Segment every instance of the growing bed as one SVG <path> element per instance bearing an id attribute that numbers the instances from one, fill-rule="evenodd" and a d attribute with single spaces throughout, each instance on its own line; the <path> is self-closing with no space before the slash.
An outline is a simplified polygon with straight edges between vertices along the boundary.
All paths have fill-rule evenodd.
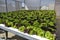
<path id="1" fill-rule="evenodd" d="M 56 26 L 55 22 L 56 24 L 56 14 L 54 10 L 22 10 L 18 11 L 8 12 L 7 13 L 3 12 L 4 13 L 0 13 L 0 24 L 4 24 L 8 27 L 11 27 L 17 29 L 22 32 L 27 33 L 31 35 L 36 35 L 42 37 L 44 37 L 50 40 L 55 40 L 55 36 L 54 35 L 56 30 L 55 26 Z"/>
<path id="2" fill-rule="evenodd" d="M 30 35 L 26 33 L 24 33 L 15 28 L 10 27 L 6 27 L 4 24 L 0 24 L 0 28 L 4 30 L 5 31 L 7 31 L 7 33 L 10 32 L 21 37 L 25 38 L 29 40 L 49 40 L 49 39 L 42 37 L 35 35 Z M 6 39 L 8 38 L 7 36 Z"/>

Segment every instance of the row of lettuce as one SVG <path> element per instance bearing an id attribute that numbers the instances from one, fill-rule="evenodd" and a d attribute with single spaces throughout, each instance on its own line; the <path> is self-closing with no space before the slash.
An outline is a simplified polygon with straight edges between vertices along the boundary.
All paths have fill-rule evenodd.
<path id="1" fill-rule="evenodd" d="M 0 13 L 0 24 L 4 24 L 8 27 L 11 27 L 16 28 L 20 31 L 25 32 L 23 33 L 27 33 L 31 35 L 36 35 L 47 38 L 51 40 L 55 40 L 55 38 L 54 34 L 56 30 L 55 25 L 56 27 L 56 14 L 54 10 L 21 10 L 19 11 L 7 12 L 8 13 L 2 12 L 4 13 Z"/>

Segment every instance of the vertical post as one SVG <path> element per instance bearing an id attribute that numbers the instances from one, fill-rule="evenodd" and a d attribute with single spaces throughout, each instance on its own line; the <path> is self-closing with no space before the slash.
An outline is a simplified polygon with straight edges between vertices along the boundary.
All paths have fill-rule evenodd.
<path id="1" fill-rule="evenodd" d="M 9 32 L 5 31 L 5 40 L 9 39 L 8 38 L 8 33 Z"/>
<path id="2" fill-rule="evenodd" d="M 19 1 L 15 1 L 15 5 L 16 11 L 19 10 Z"/>
<path id="3" fill-rule="evenodd" d="M 41 0 L 40 1 L 40 6 L 39 10 L 41 10 Z"/>
<path id="4" fill-rule="evenodd" d="M 56 0 L 54 0 L 54 11 L 56 7 L 55 8 L 56 2 Z"/>
<path id="5" fill-rule="evenodd" d="M 15 2 L 14 6 L 15 4 L 15 10 L 13 11 L 17 11 L 16 10 L 16 0 L 12 0 Z"/>
<path id="6" fill-rule="evenodd" d="M 5 0 L 6 8 L 6 12 L 8 12 L 7 4 L 7 0 Z"/>
<path id="7" fill-rule="evenodd" d="M 16 0 L 15 1 L 15 10 L 17 10 L 16 7 Z"/>
<path id="8" fill-rule="evenodd" d="M 24 9 L 25 7 L 25 0 L 24 1 Z"/>

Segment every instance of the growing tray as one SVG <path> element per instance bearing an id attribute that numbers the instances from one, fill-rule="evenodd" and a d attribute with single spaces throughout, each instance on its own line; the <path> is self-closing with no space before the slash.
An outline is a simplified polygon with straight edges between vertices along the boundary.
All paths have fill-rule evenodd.
<path id="1" fill-rule="evenodd" d="M 11 27 L 7 27 L 3 24 L 0 24 L 0 29 L 2 29 L 6 31 L 10 32 L 21 37 L 25 38 L 29 40 L 50 40 L 46 38 L 45 38 L 35 35 L 30 35 L 26 33 L 24 33 L 20 31 L 17 29 Z"/>

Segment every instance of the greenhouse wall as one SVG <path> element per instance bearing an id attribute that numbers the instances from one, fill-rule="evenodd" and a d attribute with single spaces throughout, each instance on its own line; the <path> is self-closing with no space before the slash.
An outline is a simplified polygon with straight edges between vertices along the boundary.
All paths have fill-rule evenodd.
<path id="1" fill-rule="evenodd" d="M 0 0 L 0 12 L 6 12 L 6 9 L 5 0 Z"/>
<path id="2" fill-rule="evenodd" d="M 55 7 L 56 12 L 56 16 L 59 17 L 60 15 L 60 0 L 56 0 Z"/>
<path id="3" fill-rule="evenodd" d="M 15 11 L 16 10 L 15 7 L 15 1 L 11 0 L 7 0 L 7 5 L 8 11 Z"/>
<path id="4" fill-rule="evenodd" d="M 54 10 L 55 2 L 55 0 L 0 0 L 0 12 L 12 11 L 21 10 Z M 7 9 L 7 10 L 6 11 L 6 9 Z"/>

